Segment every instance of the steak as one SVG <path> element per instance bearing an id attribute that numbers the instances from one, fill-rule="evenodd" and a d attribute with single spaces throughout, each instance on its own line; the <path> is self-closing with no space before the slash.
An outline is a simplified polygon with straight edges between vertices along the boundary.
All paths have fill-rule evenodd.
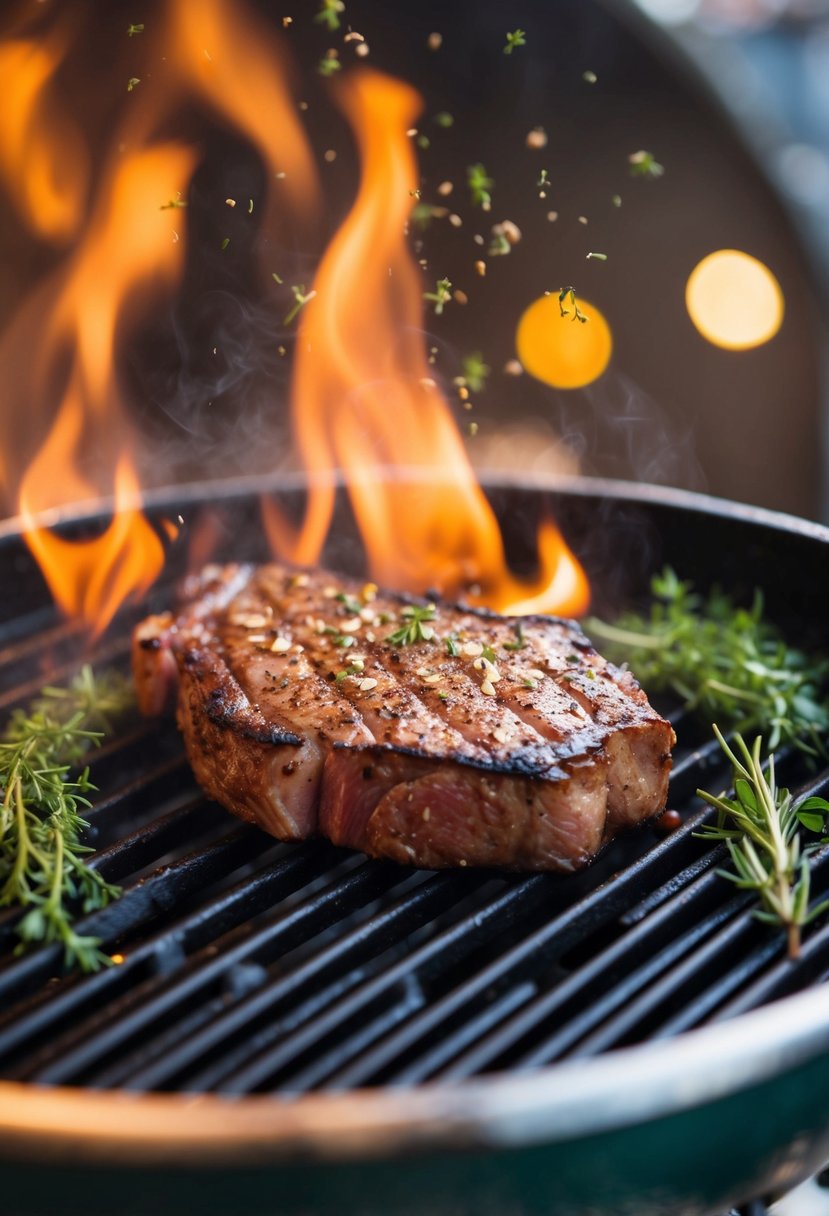
<path id="1" fill-rule="evenodd" d="M 587 863 L 617 831 L 664 809 L 674 731 L 651 707 L 632 675 L 607 663 L 573 622 L 545 616 L 510 618 L 493 612 L 383 592 L 371 584 L 321 571 L 301 571 L 273 564 L 211 566 L 186 586 L 183 610 L 146 619 L 135 631 L 132 661 L 141 709 L 156 715 L 177 695 L 177 719 L 195 775 L 208 795 L 280 839 L 296 840 L 320 833 L 339 845 L 420 867 L 487 866 L 527 870 L 572 870 Z"/>

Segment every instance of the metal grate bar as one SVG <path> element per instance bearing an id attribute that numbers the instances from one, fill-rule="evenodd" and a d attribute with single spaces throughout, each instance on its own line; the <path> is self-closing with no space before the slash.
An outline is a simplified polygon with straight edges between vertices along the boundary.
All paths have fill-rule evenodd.
<path id="1" fill-rule="evenodd" d="M 57 1057 L 86 1036 L 96 1038 L 111 1015 L 110 1003 L 129 986 L 152 977 L 159 986 L 172 967 L 178 968 L 189 955 L 286 897 L 315 874 L 328 855 L 316 845 L 309 844 L 290 850 L 275 860 L 266 857 L 265 867 L 204 904 L 182 920 L 173 920 L 164 930 L 130 950 L 123 963 L 84 978 L 82 982 L 67 981 L 57 993 L 42 993 L 35 1000 L 11 1010 L 0 1030 L 3 1053 L 19 1058 L 20 1048 L 27 1043 L 34 1046 L 35 1056 L 26 1066 L 31 1071 Z M 72 1016 L 89 1009 L 92 1019 L 66 1030 Z M 41 1046 L 48 1033 L 48 1049 Z"/>
<path id="2" fill-rule="evenodd" d="M 210 1089 L 289 1027 L 294 1028 L 327 1007 L 362 980 L 372 958 L 409 935 L 458 901 L 458 888 L 448 875 L 427 878 L 381 911 L 324 946 L 293 967 L 280 966 L 279 974 L 237 1006 L 223 1011 L 215 1023 L 191 1040 L 168 1066 L 163 1076 L 153 1077 L 153 1083 L 165 1081 L 223 1047 L 221 1059 L 201 1068 L 197 1078 L 188 1077 L 188 1084 Z M 305 995 L 312 984 L 318 984 L 325 982 L 297 1007 L 288 1008 L 289 1002 Z M 149 1079 L 144 1073 L 131 1079 L 134 1085 L 148 1085 Z M 347 968 L 353 969 L 344 979 L 341 973 Z M 276 1009 L 280 1010 L 278 1022 L 273 1021 Z M 259 1024 L 265 1014 L 268 1020 Z"/>
<path id="3" fill-rule="evenodd" d="M 492 941 L 493 931 L 506 932 L 526 910 L 539 905 L 544 895 L 546 885 L 542 876 L 533 876 L 511 886 L 488 902 L 442 929 L 422 945 L 361 986 L 334 1008 L 297 1032 L 285 1036 L 237 1072 L 221 1087 L 225 1092 L 244 1092 L 267 1085 L 275 1073 L 284 1068 L 289 1068 L 311 1048 L 316 1049 L 336 1036 L 342 1051 L 340 1062 L 348 1056 L 348 1041 L 342 1037 L 348 1026 L 362 1025 L 363 1019 L 401 985 L 414 982 L 422 987 L 460 966 L 471 951 Z"/>
<path id="4" fill-rule="evenodd" d="M 649 922 L 644 922 L 587 961 L 546 992 L 455 1062 L 442 1076 L 459 1080 L 509 1057 L 512 1067 L 530 1069 L 564 1053 L 604 1018 L 623 1005 L 698 941 L 710 935 L 721 922 L 734 915 L 734 904 L 719 908 L 715 903 L 717 891 L 713 875 L 703 875 L 679 897 L 679 906 L 663 906 Z M 539 1029 L 553 1017 L 557 1030 L 538 1044 Z M 523 1051 L 516 1058 L 516 1047 Z"/>
<path id="5" fill-rule="evenodd" d="M 107 907 L 80 920 L 75 927 L 79 933 L 97 937 L 110 948 L 121 938 L 162 914 L 169 916 L 189 897 L 254 858 L 261 849 L 261 834 L 252 829 L 243 828 L 234 831 L 209 847 L 160 869 L 125 890 L 121 897 Z M 61 970 L 62 948 L 56 944 L 43 947 L 0 971 L 0 1001 L 22 999 Z"/>
<path id="6" fill-rule="evenodd" d="M 394 875 L 377 871 L 374 867 L 364 866 L 326 885 L 316 897 L 311 897 L 253 936 L 243 934 L 235 949 L 221 950 L 222 942 L 206 947 L 171 979 L 161 978 L 160 982 L 149 981 L 132 992 L 126 1000 L 107 1012 L 107 1024 L 96 1027 L 94 1035 L 87 1030 L 75 1047 L 32 1075 L 32 1079 L 47 1083 L 67 1082 L 92 1067 L 169 1014 L 185 1000 L 221 981 L 223 973 L 232 965 L 251 957 L 255 950 L 263 951 L 267 944 L 274 954 L 288 940 L 300 939 L 303 931 L 318 932 L 329 908 L 343 902 L 366 900 L 391 883 Z"/>

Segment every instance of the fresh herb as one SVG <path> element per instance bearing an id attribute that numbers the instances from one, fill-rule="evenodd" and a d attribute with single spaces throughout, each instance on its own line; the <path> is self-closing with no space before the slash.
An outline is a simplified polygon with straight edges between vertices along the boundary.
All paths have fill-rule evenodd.
<path id="1" fill-rule="evenodd" d="M 551 184 L 549 174 L 546 169 L 542 169 L 539 174 L 536 185 L 541 190 L 542 190 Z"/>
<path id="2" fill-rule="evenodd" d="M 398 646 L 409 645 L 422 641 L 431 641 L 435 635 L 434 627 L 428 623 L 434 619 L 436 610 L 433 602 L 422 606 L 407 606 L 402 609 L 400 615 L 405 622 L 399 629 L 387 636 L 385 640 L 392 645 Z"/>
<path id="3" fill-rule="evenodd" d="M 419 133 L 416 138 L 416 145 L 422 150 L 427 150 L 430 146 L 430 138 L 424 133 Z"/>
<path id="4" fill-rule="evenodd" d="M 448 278 L 443 278 L 437 281 L 435 292 L 430 292 L 424 293 L 423 298 L 428 301 L 434 303 L 434 311 L 436 315 L 442 315 L 445 306 L 451 299 L 451 291 L 452 285 Z"/>
<path id="5" fill-rule="evenodd" d="M 789 791 L 777 786 L 773 753 L 764 764 L 761 757 L 762 740 L 758 737 L 750 750 L 740 734 L 735 735 L 736 754 L 715 725 L 714 730 L 723 751 L 733 766 L 734 797 L 716 796 L 701 790 L 697 793 L 718 811 L 717 824 L 701 828 L 697 836 L 725 842 L 734 871 L 717 871 L 739 888 L 756 892 L 762 906 L 753 913 L 757 919 L 787 929 L 789 957 L 797 959 L 800 949 L 801 929 L 829 909 L 829 900 L 809 909 L 810 877 L 808 857 L 819 844 L 812 844 L 802 851 L 798 825 L 821 830 L 829 810 L 829 802 L 820 797 L 793 798 Z"/>
<path id="6" fill-rule="evenodd" d="M 341 64 L 336 52 L 327 54 L 324 58 L 319 61 L 317 69 L 319 73 L 325 77 L 329 77 L 341 70 Z"/>
<path id="7" fill-rule="evenodd" d="M 664 167 L 657 161 L 652 153 L 644 150 L 640 150 L 628 155 L 631 176 L 636 176 L 646 178 L 658 178 L 664 174 Z"/>
<path id="8" fill-rule="evenodd" d="M 287 326 L 291 324 L 303 307 L 316 296 L 316 291 L 312 290 L 306 294 L 305 285 L 292 285 L 291 290 L 296 302 L 284 319 L 283 324 Z"/>
<path id="9" fill-rule="evenodd" d="M 493 235 L 489 246 L 487 252 L 489 256 L 502 256 L 510 253 L 512 247 L 506 235 L 503 230 L 499 228 L 498 230 L 493 230 Z"/>
<path id="10" fill-rule="evenodd" d="M 592 638 L 601 642 L 608 659 L 627 662 L 649 692 L 670 691 L 680 697 L 684 706 L 708 723 L 716 721 L 744 735 L 764 734 L 770 751 L 790 742 L 811 756 L 826 756 L 829 731 L 829 659 L 788 646 L 777 627 L 763 618 L 763 597 L 756 591 L 751 607 L 737 607 L 730 596 L 716 589 L 704 598 L 694 592 L 692 584 L 682 580 L 669 567 L 651 581 L 653 600 L 648 616 L 627 612 L 612 625 L 593 619 L 586 626 Z"/>
<path id="11" fill-rule="evenodd" d="M 515 48 L 526 45 L 526 32 L 520 29 L 506 33 L 506 43 L 503 49 L 503 53 L 510 56 Z"/>
<path id="12" fill-rule="evenodd" d="M 365 667 L 364 662 L 360 661 L 351 664 L 344 669 L 337 672 L 334 680 L 338 683 L 349 677 L 363 674 Z"/>
<path id="13" fill-rule="evenodd" d="M 492 646 L 488 644 L 484 644 L 481 653 L 483 658 L 490 664 L 495 664 L 497 660 L 496 654 Z"/>
<path id="14" fill-rule="evenodd" d="M 185 208 L 188 206 L 188 202 L 180 197 L 180 193 L 177 193 L 175 198 L 172 198 L 164 204 L 160 205 L 160 210 Z"/>
<path id="15" fill-rule="evenodd" d="M 112 730 L 113 721 L 133 705 L 132 688 L 127 679 L 114 671 L 96 676 L 87 665 L 68 687 L 47 687 L 27 708 L 14 711 L 0 739 L 0 905 L 26 910 L 16 929 L 20 952 L 31 944 L 61 942 L 66 963 L 90 972 L 109 962 L 97 938 L 76 934 L 72 924 L 78 906 L 85 914 L 105 906 L 120 892 L 82 859 L 92 850 L 80 842 L 86 823 L 80 812 L 90 805 L 87 794 L 93 790 L 86 767 L 73 779 L 69 773 L 78 767 L 89 748 Z"/>
<path id="16" fill-rule="evenodd" d="M 607 261 L 608 255 L 604 253 L 592 251 L 587 253 L 586 257 L 588 261 L 592 259 L 603 261 Z"/>
<path id="17" fill-rule="evenodd" d="M 504 642 L 504 649 L 511 651 L 518 651 L 524 649 L 526 645 L 522 622 L 517 622 L 513 627 L 516 641 L 512 642 Z"/>
<path id="18" fill-rule="evenodd" d="M 275 272 L 271 272 L 271 277 L 278 285 L 282 285 L 285 281 Z"/>
<path id="19" fill-rule="evenodd" d="M 452 127 L 454 123 L 454 118 L 452 114 L 444 111 L 434 115 L 433 121 L 440 127 L 444 129 L 447 129 Z"/>
<path id="20" fill-rule="evenodd" d="M 570 309 L 565 308 L 565 303 L 569 302 L 572 306 L 573 313 L 572 320 L 587 324 L 588 318 L 578 307 L 575 289 L 571 286 L 560 288 L 558 297 L 560 309 L 560 314 L 562 318 L 570 315 Z"/>
<path id="21" fill-rule="evenodd" d="M 616 208 L 620 208 L 622 205 L 622 197 L 618 194 L 614 194 L 611 198 L 612 205 Z"/>
<path id="22" fill-rule="evenodd" d="M 340 14 L 344 12 L 345 8 L 344 0 L 322 0 L 322 4 L 320 10 L 314 17 L 315 22 L 325 25 L 330 31 L 334 31 L 340 28 Z"/>
<path id="23" fill-rule="evenodd" d="M 468 388 L 471 392 L 478 393 L 484 391 L 487 379 L 492 369 L 483 361 L 483 355 L 479 352 L 474 352 L 462 358 L 462 375 L 459 379 L 464 387 Z"/>
<path id="24" fill-rule="evenodd" d="M 227 249 L 230 244 L 230 237 L 225 237 L 222 241 L 220 247 L 221 251 L 223 252 Z"/>
<path id="25" fill-rule="evenodd" d="M 479 206 L 486 211 L 491 210 L 491 191 L 494 187 L 495 183 L 493 179 L 489 177 L 483 164 L 477 163 L 467 167 L 467 182 L 470 192 L 472 205 Z"/>
<path id="26" fill-rule="evenodd" d="M 350 615 L 357 615 L 362 611 L 363 607 L 362 603 L 354 597 L 348 595 L 347 593 L 341 592 L 334 597 L 345 609 Z"/>
<path id="27" fill-rule="evenodd" d="M 457 642 L 457 638 L 455 634 L 452 634 L 444 639 L 447 654 L 453 657 L 457 657 L 460 652 Z"/>
<path id="28" fill-rule="evenodd" d="M 587 70 L 582 73 L 582 78 L 586 83 L 591 84 L 595 84 L 598 79 L 596 73 L 591 70 Z"/>
<path id="29" fill-rule="evenodd" d="M 129 37 L 132 37 L 140 34 L 144 32 L 145 26 L 143 23 L 136 24 L 132 23 L 127 26 L 127 33 Z"/>
<path id="30" fill-rule="evenodd" d="M 254 202 L 251 197 L 248 201 L 248 214 L 252 214 L 254 209 Z"/>
<path id="31" fill-rule="evenodd" d="M 127 90 L 128 92 L 132 92 L 140 82 L 140 78 L 134 77 L 128 79 Z"/>

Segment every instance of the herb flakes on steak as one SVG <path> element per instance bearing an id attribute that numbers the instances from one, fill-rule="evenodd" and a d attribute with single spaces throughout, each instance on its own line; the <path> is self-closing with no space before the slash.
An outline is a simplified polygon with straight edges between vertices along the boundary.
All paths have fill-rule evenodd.
<path id="1" fill-rule="evenodd" d="M 665 807 L 673 730 L 652 708 L 632 675 L 602 660 L 575 623 L 545 616 L 518 618 L 380 591 L 375 585 L 321 571 L 297 571 L 274 564 L 259 566 L 211 566 L 186 586 L 183 611 L 145 619 L 135 632 L 133 655 L 139 702 L 146 713 L 158 713 L 177 688 L 177 716 L 193 771 L 206 793 L 240 816 L 282 839 L 302 839 L 319 832 L 337 844 L 420 867 L 487 866 L 527 870 L 572 870 L 587 863 L 619 829 L 659 813 Z"/>

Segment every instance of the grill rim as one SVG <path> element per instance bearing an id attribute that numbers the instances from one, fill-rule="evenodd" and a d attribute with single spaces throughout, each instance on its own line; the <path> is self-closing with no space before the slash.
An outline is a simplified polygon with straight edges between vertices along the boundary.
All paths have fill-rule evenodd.
<path id="1" fill-rule="evenodd" d="M 4 1155 L 52 1163 L 206 1166 L 257 1165 L 312 1159 L 331 1163 L 479 1149 L 500 1150 L 573 1141 L 587 1135 L 611 1133 L 702 1107 L 776 1079 L 829 1053 L 829 987 L 823 984 L 724 1022 L 582 1060 L 563 1061 L 530 1074 L 493 1076 L 396 1090 L 367 1088 L 346 1093 L 229 1097 L 212 1094 L 146 1094 L 0 1082 L 0 1127 Z"/>
<path id="2" fill-rule="evenodd" d="M 4 1141 L 3 1155 L 38 1161 L 107 1164 L 114 1160 L 137 1165 L 252 1165 L 307 1158 L 343 1162 L 405 1154 L 564 1143 L 588 1134 L 611 1132 L 700 1107 L 778 1077 L 829 1053 L 829 988 L 823 984 L 727 1021 L 589 1058 L 562 1061 L 530 1074 L 502 1074 L 400 1089 L 361 1089 L 347 1093 L 229 1097 L 212 1094 L 140 1094 L 0 1081 L 0 1126 Z M 580 476 L 522 475 L 522 490 L 664 506 L 753 524 L 829 545 L 829 526 L 781 513 L 681 489 Z M 147 509 L 228 501 L 261 493 L 303 490 L 308 479 L 299 474 L 198 483 L 153 491 L 143 499 Z M 97 501 L 69 512 L 53 512 L 41 521 L 47 526 L 100 517 L 107 504 Z M 516 481 L 508 475 L 481 478 L 484 490 L 514 490 Z M 19 519 L 0 524 L 0 541 L 19 536 Z"/>

